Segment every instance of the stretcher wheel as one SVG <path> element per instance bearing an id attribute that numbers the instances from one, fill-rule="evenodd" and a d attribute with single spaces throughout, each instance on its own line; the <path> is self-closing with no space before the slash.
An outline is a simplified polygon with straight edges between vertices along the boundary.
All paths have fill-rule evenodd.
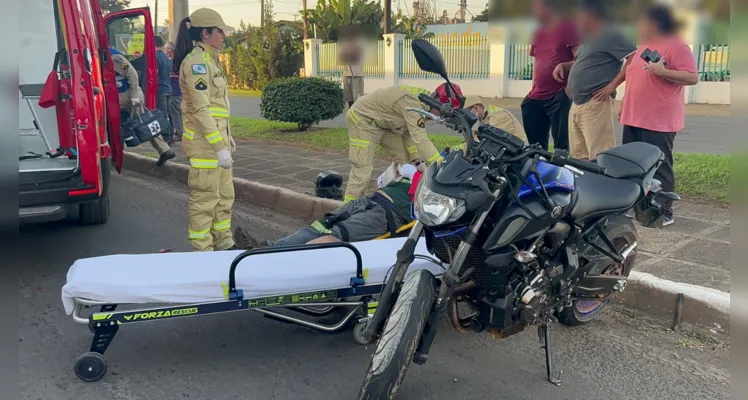
<path id="1" fill-rule="evenodd" d="M 357 344 L 366 345 L 371 344 L 372 340 L 369 340 L 364 337 L 364 332 L 368 324 L 368 320 L 364 320 L 356 323 L 352 332 L 353 333 L 353 337 Z"/>
<path id="2" fill-rule="evenodd" d="M 107 361 L 102 354 L 94 352 L 89 352 L 81 355 L 77 358 L 74 367 L 75 374 L 80 379 L 87 382 L 94 382 L 99 380 L 106 374 L 108 367 Z"/>

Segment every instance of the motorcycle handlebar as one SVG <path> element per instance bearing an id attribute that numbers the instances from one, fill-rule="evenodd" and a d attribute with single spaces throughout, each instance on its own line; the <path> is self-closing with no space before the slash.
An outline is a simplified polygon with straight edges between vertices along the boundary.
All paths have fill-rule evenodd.
<path id="1" fill-rule="evenodd" d="M 441 111 L 442 107 L 442 103 L 435 99 L 425 94 L 422 93 L 418 95 L 418 99 L 423 103 L 429 106 L 430 107 Z"/>

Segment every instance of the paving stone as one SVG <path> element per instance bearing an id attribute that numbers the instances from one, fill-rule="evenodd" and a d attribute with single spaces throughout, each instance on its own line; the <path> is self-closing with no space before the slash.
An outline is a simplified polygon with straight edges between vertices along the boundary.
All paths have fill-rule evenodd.
<path id="1" fill-rule="evenodd" d="M 730 256 L 730 244 L 702 240 L 695 240 L 671 256 L 691 261 L 696 262 L 729 270 Z"/>

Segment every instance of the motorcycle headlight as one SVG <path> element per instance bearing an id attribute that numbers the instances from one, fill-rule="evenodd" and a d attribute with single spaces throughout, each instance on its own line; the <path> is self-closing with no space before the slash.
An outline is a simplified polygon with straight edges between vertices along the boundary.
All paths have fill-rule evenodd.
<path id="1" fill-rule="evenodd" d="M 457 221 L 466 211 L 465 201 L 433 192 L 428 186 L 425 179 L 421 179 L 418 185 L 414 201 L 414 211 L 416 219 L 428 226 L 437 226 Z"/>

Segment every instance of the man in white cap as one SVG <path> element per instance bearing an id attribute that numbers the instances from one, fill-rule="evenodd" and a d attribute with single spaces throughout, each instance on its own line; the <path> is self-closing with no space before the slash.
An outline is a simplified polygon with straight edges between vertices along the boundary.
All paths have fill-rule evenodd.
<path id="1" fill-rule="evenodd" d="M 353 200 L 346 203 L 308 226 L 275 241 L 264 241 L 260 242 L 252 237 L 239 226 L 234 232 L 234 237 L 237 247 L 246 249 L 300 245 L 302 244 L 337 241 L 354 242 L 370 240 L 388 233 L 393 234 L 402 226 L 411 221 L 411 205 L 413 200 L 411 187 L 413 179 L 419 174 L 418 169 L 412 164 L 396 165 L 397 175 L 371 195 Z"/>

